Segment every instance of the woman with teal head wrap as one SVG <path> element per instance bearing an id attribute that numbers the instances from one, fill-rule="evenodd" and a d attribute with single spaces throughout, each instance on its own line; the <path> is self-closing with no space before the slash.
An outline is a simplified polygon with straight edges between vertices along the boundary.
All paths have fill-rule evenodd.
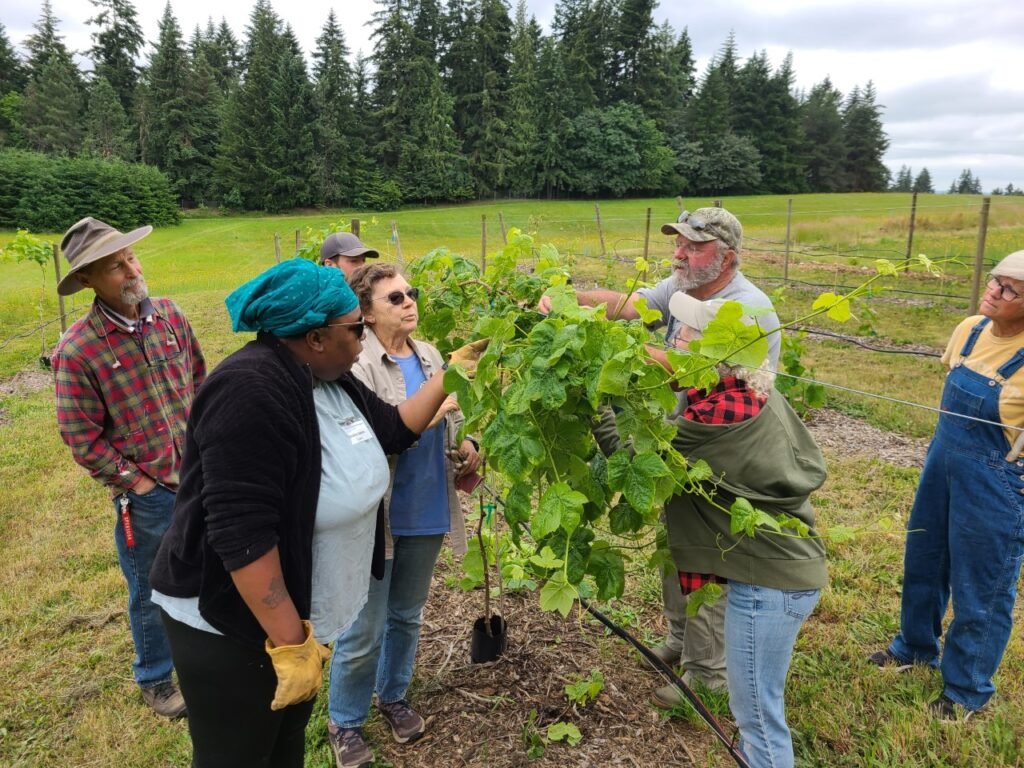
<path id="1" fill-rule="evenodd" d="M 280 338 L 298 336 L 311 329 L 324 326 L 328 319 L 345 315 L 358 307 L 358 299 L 346 282 L 340 270 L 319 266 L 310 261 L 297 257 L 279 264 L 241 286 L 228 296 L 225 302 L 232 320 L 233 331 L 264 331 Z"/>
<path id="2" fill-rule="evenodd" d="M 357 299 L 339 270 L 294 258 L 270 268 L 232 293 L 226 300 L 234 331 L 257 331 L 257 338 L 224 360 L 200 387 L 190 414 L 174 519 L 161 544 L 151 576 L 155 603 L 160 605 L 187 710 L 196 766 L 303 766 L 304 732 L 321 684 L 326 642 L 352 623 L 366 599 L 371 571 L 383 573 L 383 521 L 377 512 L 390 475 L 386 456 L 401 453 L 426 429 L 445 397 L 441 376 L 435 376 L 397 407 L 384 402 L 350 373 L 361 351 L 364 326 Z M 453 359 L 472 371 L 483 345 L 453 354 Z"/>

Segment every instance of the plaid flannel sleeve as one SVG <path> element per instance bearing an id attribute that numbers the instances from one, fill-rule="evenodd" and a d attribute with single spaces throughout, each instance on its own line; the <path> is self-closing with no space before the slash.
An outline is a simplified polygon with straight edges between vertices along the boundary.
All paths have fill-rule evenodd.
<path id="1" fill-rule="evenodd" d="M 127 490 L 138 480 L 140 472 L 136 465 L 119 453 L 105 436 L 103 427 L 105 412 L 102 399 L 87 371 L 73 358 L 58 354 L 54 358 L 54 363 L 57 419 L 62 438 L 69 447 L 76 462 L 88 470 L 90 475 L 105 485 Z"/>

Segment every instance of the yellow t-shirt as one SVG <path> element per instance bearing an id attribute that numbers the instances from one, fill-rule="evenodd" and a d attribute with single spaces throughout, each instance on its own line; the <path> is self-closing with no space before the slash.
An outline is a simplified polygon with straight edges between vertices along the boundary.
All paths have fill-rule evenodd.
<path id="1" fill-rule="evenodd" d="M 992 324 L 988 323 L 981 332 L 970 355 L 962 362 L 967 368 L 983 376 L 994 378 L 998 369 L 1008 361 L 1019 348 L 1024 347 L 1024 332 L 1011 337 L 996 337 L 992 332 Z M 1024 427 L 1024 366 L 1003 383 L 999 401 L 1000 420 L 1005 425 Z M 960 355 L 966 340 L 974 326 L 984 318 L 980 315 L 968 318 L 960 323 L 953 333 L 941 360 L 949 369 L 962 359 Z M 1020 433 L 1017 429 L 1005 429 L 1008 450 Z"/>

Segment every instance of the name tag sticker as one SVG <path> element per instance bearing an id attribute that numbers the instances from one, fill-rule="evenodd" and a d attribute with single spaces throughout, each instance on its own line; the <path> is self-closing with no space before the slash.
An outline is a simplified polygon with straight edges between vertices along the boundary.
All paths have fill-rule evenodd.
<path id="1" fill-rule="evenodd" d="M 357 444 L 371 440 L 373 435 L 367 424 L 362 418 L 354 417 L 350 417 L 341 421 L 340 425 L 353 444 Z"/>

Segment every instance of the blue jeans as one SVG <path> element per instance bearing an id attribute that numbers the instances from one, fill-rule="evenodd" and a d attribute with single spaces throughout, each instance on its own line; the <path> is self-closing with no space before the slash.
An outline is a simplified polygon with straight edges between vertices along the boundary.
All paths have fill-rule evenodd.
<path id="1" fill-rule="evenodd" d="M 368 598 L 355 622 L 336 639 L 331 663 L 329 689 L 329 715 L 332 722 L 343 728 L 361 727 L 367 718 L 372 697 L 375 690 L 381 703 L 391 703 L 404 699 L 411 680 L 422 619 L 422 610 L 427 600 L 433 570 L 445 536 L 441 535 L 394 537 L 394 557 L 386 561 L 384 577 L 379 581 L 371 577 Z"/>
<path id="2" fill-rule="evenodd" d="M 740 746 L 753 768 L 792 768 L 794 761 L 792 742 L 784 711 L 784 689 L 795 641 L 799 630 L 818 602 L 820 590 L 789 591 L 730 581 L 725 623 L 726 657 L 730 706 L 740 732 Z"/>
<path id="3" fill-rule="evenodd" d="M 149 688 L 171 679 L 173 666 L 170 649 L 158 606 L 151 601 L 150 572 L 161 540 L 171 521 L 176 494 L 159 484 L 154 490 L 141 496 L 129 491 L 130 515 L 135 544 L 132 549 L 127 546 L 120 516 L 119 495 L 113 499 L 117 514 L 114 535 L 120 566 L 128 586 L 128 616 L 136 653 L 133 665 L 134 678 L 140 687 Z"/>

